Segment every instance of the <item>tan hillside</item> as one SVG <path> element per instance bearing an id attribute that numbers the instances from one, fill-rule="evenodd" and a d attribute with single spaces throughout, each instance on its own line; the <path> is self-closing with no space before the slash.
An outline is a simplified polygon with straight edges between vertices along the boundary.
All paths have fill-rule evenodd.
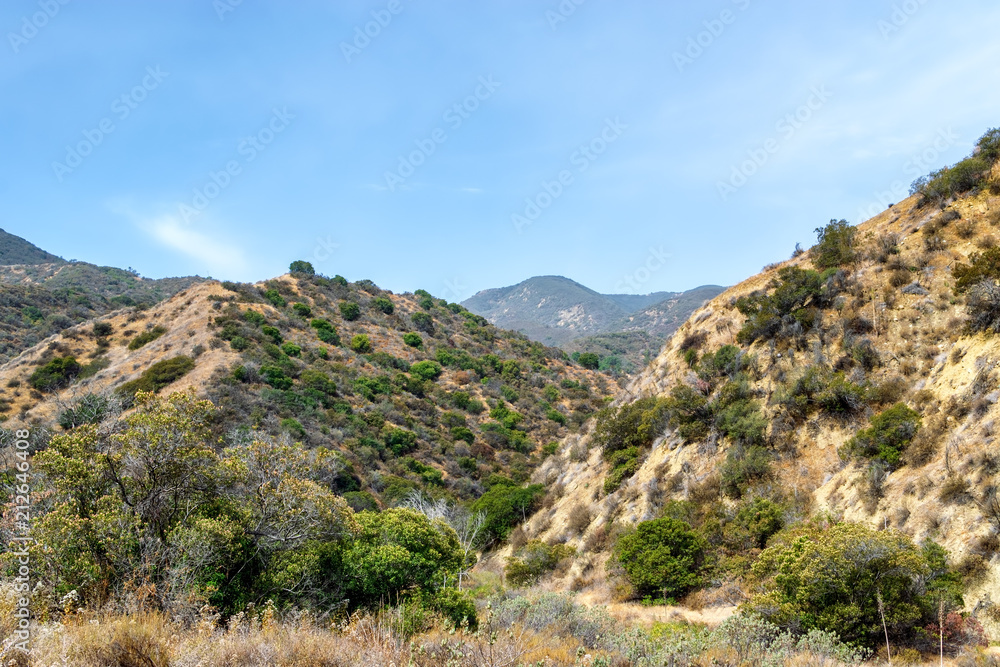
<path id="1" fill-rule="evenodd" d="M 999 467 L 996 451 L 997 389 L 1000 337 L 965 334 L 965 297 L 955 295 L 951 268 L 972 253 L 997 245 L 1000 198 L 985 192 L 953 202 L 946 210 L 960 214 L 933 235 L 922 233 L 927 224 L 939 225 L 943 211 L 935 206 L 918 207 L 915 195 L 859 226 L 856 236 L 861 254 L 834 309 L 823 310 L 821 324 L 804 334 L 801 345 L 775 345 L 763 340 L 742 348 L 757 358 L 757 372 L 751 387 L 769 421 L 767 434 L 775 455 L 776 486 L 795 499 L 809 499 L 813 511 L 879 527 L 892 526 L 920 540 L 931 536 L 951 552 L 951 559 L 971 569 L 989 568 L 965 599 L 969 609 L 991 603 L 989 590 L 1000 580 L 1000 569 L 994 557 L 998 524 L 978 503 L 990 490 Z M 592 431 L 565 440 L 559 453 L 539 468 L 533 479 L 552 488 L 543 508 L 525 524 L 525 537 L 567 542 L 583 552 L 559 586 L 585 590 L 593 600 L 609 600 L 603 572 L 611 541 L 601 539 L 613 523 L 631 525 L 654 517 L 665 502 L 703 492 L 734 445 L 716 435 L 687 444 L 669 427 L 643 456 L 638 472 L 607 496 L 602 489 L 609 467 L 593 442 Z M 881 499 L 866 497 L 860 464 L 843 462 L 837 451 L 881 406 L 843 420 L 816 412 L 797 425 L 781 421 L 777 394 L 809 366 L 819 363 L 851 369 L 842 346 L 845 331 L 855 326 L 875 345 L 881 364 L 867 372 L 854 366 L 851 377 L 881 386 L 921 414 L 928 459 L 921 465 L 904 465 L 884 479 Z M 745 319 L 735 306 L 735 299 L 767 288 L 782 267 L 813 268 L 809 253 L 773 266 L 733 287 L 701 308 L 674 334 L 651 365 L 631 381 L 616 401 L 617 406 L 651 396 L 665 396 L 677 384 L 696 384 L 697 378 L 683 358 L 682 343 L 704 336 L 699 352 L 709 352 L 734 343 Z M 898 237 L 899 254 L 879 258 L 876 244 L 891 233 Z M 739 601 L 739 594 L 717 596 L 720 605 Z"/>

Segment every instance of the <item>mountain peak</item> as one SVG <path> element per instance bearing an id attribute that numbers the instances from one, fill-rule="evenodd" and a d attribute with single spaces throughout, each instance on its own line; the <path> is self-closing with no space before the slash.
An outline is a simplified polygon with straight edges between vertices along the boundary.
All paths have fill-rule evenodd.
<path id="1" fill-rule="evenodd" d="M 22 238 L 0 229 L 0 265 L 27 265 L 53 263 L 65 263 L 65 260 L 42 249 Z"/>

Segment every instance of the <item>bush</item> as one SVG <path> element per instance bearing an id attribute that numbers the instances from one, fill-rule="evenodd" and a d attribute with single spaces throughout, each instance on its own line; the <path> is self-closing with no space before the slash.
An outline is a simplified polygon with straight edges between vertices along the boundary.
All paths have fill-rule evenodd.
<path id="1" fill-rule="evenodd" d="M 990 170 L 991 162 L 982 155 L 975 155 L 961 161 L 950 167 L 946 167 L 914 181 L 911 187 L 911 194 L 921 194 L 919 205 L 923 206 L 932 202 L 943 202 L 966 192 L 980 185 Z"/>
<path id="2" fill-rule="evenodd" d="M 113 327 L 111 323 L 107 322 L 95 322 L 92 330 L 94 337 L 106 337 L 113 334 Z"/>
<path id="3" fill-rule="evenodd" d="M 282 345 L 281 349 L 283 353 L 290 357 L 299 357 L 301 354 L 301 347 L 291 342 L 287 342 Z"/>
<path id="4" fill-rule="evenodd" d="M 473 631 L 478 630 L 478 621 L 475 602 L 471 595 L 453 588 L 446 588 L 430 593 L 425 593 L 421 601 L 422 605 L 428 609 L 439 614 L 452 626 L 456 628 L 464 626 Z"/>
<path id="5" fill-rule="evenodd" d="M 856 229 L 845 220 L 831 220 L 825 227 L 814 230 L 817 234 L 818 242 L 810 251 L 814 265 L 820 269 L 824 269 L 852 264 L 856 259 L 855 243 Z"/>
<path id="6" fill-rule="evenodd" d="M 969 327 L 972 331 L 994 333 L 1000 333 L 1000 287 L 990 280 L 984 280 L 971 288 L 966 298 L 966 308 L 970 318 Z"/>
<path id="7" fill-rule="evenodd" d="M 504 570 L 506 581 L 512 586 L 523 586 L 533 584 L 541 577 L 555 570 L 561 562 L 575 555 L 575 549 L 565 544 L 550 545 L 538 540 L 531 540 L 524 546 L 516 550 L 508 560 Z"/>
<path id="8" fill-rule="evenodd" d="M 81 372 L 81 366 L 73 356 L 54 358 L 44 365 L 36 369 L 29 378 L 30 385 L 40 391 L 51 391 L 67 385 Z"/>
<path id="9" fill-rule="evenodd" d="M 356 321 L 360 316 L 360 308 L 358 304 L 353 302 L 340 302 L 339 307 L 340 313 L 344 320 L 349 321 Z"/>
<path id="10" fill-rule="evenodd" d="M 88 394 L 81 399 L 71 408 L 61 413 L 59 417 L 59 424 L 63 429 L 68 430 L 84 424 L 98 424 L 113 412 L 113 403 L 108 397 L 92 394 Z"/>
<path id="11" fill-rule="evenodd" d="M 260 373 L 263 378 L 265 383 L 278 390 L 286 390 L 291 388 L 293 384 L 293 380 L 285 375 L 284 370 L 277 366 L 265 365 L 260 367 Z"/>
<path id="12" fill-rule="evenodd" d="M 265 316 L 261 313 L 251 309 L 244 311 L 242 316 L 245 321 L 257 326 L 261 326 L 265 324 L 266 320 Z"/>
<path id="13" fill-rule="evenodd" d="M 737 299 L 735 306 L 747 318 L 736 339 L 743 344 L 749 344 L 759 339 L 768 340 L 780 335 L 785 336 L 812 326 L 816 318 L 818 309 L 826 306 L 835 294 L 836 290 L 830 280 L 834 275 L 830 272 L 820 273 L 795 267 L 784 267 L 779 272 L 778 278 L 768 286 L 774 291 L 770 294 L 754 293 Z"/>
<path id="14" fill-rule="evenodd" d="M 687 523 L 668 517 L 638 523 L 636 530 L 620 537 L 614 548 L 615 557 L 624 570 L 627 578 L 640 596 L 658 595 L 665 601 L 680 597 L 701 583 L 700 574 L 703 566 L 705 547 L 703 540 Z"/>
<path id="15" fill-rule="evenodd" d="M 416 312 L 411 316 L 411 320 L 417 329 L 431 335 L 434 333 L 434 326 L 433 319 L 429 314 L 421 312 Z"/>
<path id="16" fill-rule="evenodd" d="M 584 368 L 592 370 L 597 370 L 600 365 L 600 358 L 597 354 L 588 352 L 580 353 L 577 359 L 578 363 Z"/>
<path id="17" fill-rule="evenodd" d="M 302 439 L 306 437 L 306 431 L 302 424 L 297 420 L 293 418 L 287 418 L 280 421 L 280 426 L 281 430 L 286 432 L 296 438 Z"/>
<path id="18" fill-rule="evenodd" d="M 414 432 L 397 428 L 392 428 L 385 436 L 385 445 L 397 457 L 402 456 L 411 452 L 417 448 L 417 436 Z"/>
<path id="19" fill-rule="evenodd" d="M 725 460 L 720 469 L 722 487 L 727 496 L 734 498 L 739 498 L 754 485 L 770 479 L 772 473 L 771 468 L 771 454 L 765 449 L 756 445 L 747 448 L 737 446 L 730 449 Z"/>
<path id="20" fill-rule="evenodd" d="M 312 312 L 311 308 L 307 304 L 301 303 L 296 303 L 291 306 L 295 314 L 303 318 L 308 318 L 311 316 Z"/>
<path id="21" fill-rule="evenodd" d="M 315 275 L 315 271 L 313 266 L 310 262 L 301 260 L 292 261 L 289 267 L 289 271 L 294 274 L 296 273 L 308 275 Z"/>
<path id="22" fill-rule="evenodd" d="M 182 355 L 158 362 L 154 364 L 141 374 L 139 378 L 121 385 L 119 391 L 126 396 L 130 396 L 140 391 L 157 393 L 164 387 L 181 378 L 195 367 L 195 363 L 192 358 Z"/>
<path id="23" fill-rule="evenodd" d="M 903 452 L 919 430 L 921 423 L 920 414 L 900 402 L 870 419 L 871 426 L 867 429 L 860 431 L 845 444 L 841 453 L 844 458 L 862 458 L 879 460 L 893 467 L 898 467 Z"/>
<path id="24" fill-rule="evenodd" d="M 884 639 L 877 595 L 881 594 L 887 627 L 891 637 L 904 637 L 930 607 L 937 607 L 924 599 L 925 591 L 939 590 L 948 572 L 932 571 L 925 555 L 918 550 L 909 538 L 895 530 L 877 530 L 859 524 L 841 523 L 825 529 L 814 527 L 800 528 L 763 552 L 752 568 L 753 577 L 762 592 L 753 597 L 747 606 L 778 626 L 800 630 L 818 629 L 837 633 L 845 642 L 860 642 L 872 648 Z"/>
<path id="25" fill-rule="evenodd" d="M 423 345 L 423 340 L 419 334 L 410 332 L 403 335 L 403 341 L 406 345 L 411 347 L 418 348 Z"/>
<path id="26" fill-rule="evenodd" d="M 157 326 L 138 335 L 130 341 L 127 347 L 131 351 L 136 350 L 164 335 L 167 331 L 167 329 L 161 326 Z"/>
<path id="27" fill-rule="evenodd" d="M 230 341 L 230 346 L 233 350 L 238 351 L 242 351 L 247 349 L 251 346 L 250 342 L 245 338 L 241 336 L 234 336 Z"/>
<path id="28" fill-rule="evenodd" d="M 268 336 L 275 345 L 280 345 L 283 341 L 283 336 L 278 328 L 270 325 L 264 325 L 261 330 L 264 335 Z"/>
<path id="29" fill-rule="evenodd" d="M 351 338 L 350 348 L 357 353 L 368 353 L 372 351 L 372 345 L 369 338 L 366 334 L 357 334 Z"/>
<path id="30" fill-rule="evenodd" d="M 286 305 L 286 301 L 278 291 L 274 289 L 268 289 L 263 293 L 263 297 L 274 306 L 278 308 L 284 307 Z"/>
<path id="31" fill-rule="evenodd" d="M 485 519 L 480 538 L 484 546 L 490 546 L 505 539 L 513 528 L 518 525 L 537 508 L 546 491 L 541 483 L 522 488 L 504 483 L 493 485 L 478 499 L 471 506 L 473 512 L 484 512 Z"/>
<path id="32" fill-rule="evenodd" d="M 435 380 L 442 374 L 443 370 L 440 364 L 435 361 L 425 360 L 411 364 L 410 373 L 424 380 Z"/>
<path id="33" fill-rule="evenodd" d="M 310 324 L 316 331 L 318 339 L 328 344 L 338 346 L 340 345 L 340 340 L 338 332 L 330 322 L 324 319 L 313 319 Z"/>
<path id="34" fill-rule="evenodd" d="M 372 305 L 378 310 L 385 314 L 390 315 L 394 312 L 394 305 L 392 301 L 384 297 L 378 297 L 373 300 Z"/>

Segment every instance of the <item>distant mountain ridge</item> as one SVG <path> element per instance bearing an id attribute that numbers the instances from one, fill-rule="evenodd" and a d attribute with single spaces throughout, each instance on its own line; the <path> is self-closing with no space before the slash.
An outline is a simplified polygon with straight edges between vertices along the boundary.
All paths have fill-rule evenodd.
<path id="1" fill-rule="evenodd" d="M 52 263 L 65 263 L 65 260 L 42 249 L 22 238 L 0 229 L 0 265 L 28 265 Z"/>
<path id="2" fill-rule="evenodd" d="M 620 348 L 619 352 L 635 363 L 649 346 L 654 356 L 663 341 L 677 329 L 694 310 L 723 291 L 724 287 L 709 285 L 682 292 L 656 292 L 644 295 L 620 294 L 602 294 L 563 276 L 537 276 L 512 286 L 484 290 L 464 301 L 462 305 L 500 327 L 519 331 L 533 339 L 548 345 L 560 346 L 571 351 L 599 351 L 607 354 L 606 335 L 645 331 L 649 336 L 625 337 L 633 343 Z"/>

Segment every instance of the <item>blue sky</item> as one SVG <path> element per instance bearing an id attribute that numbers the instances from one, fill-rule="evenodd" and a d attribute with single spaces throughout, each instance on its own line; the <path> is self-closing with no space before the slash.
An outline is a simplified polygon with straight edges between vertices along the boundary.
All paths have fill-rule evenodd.
<path id="1" fill-rule="evenodd" d="M 0 8 L 0 202 L 0 226 L 64 257 L 135 269 L 151 277 L 193 274 L 248 281 L 282 274 L 292 259 L 308 259 L 324 274 L 371 280 L 397 292 L 422 288 L 454 301 L 535 275 L 562 274 L 603 292 L 645 292 L 734 283 L 815 240 L 812 230 L 835 217 L 857 222 L 903 196 L 915 175 L 961 159 L 986 128 L 1000 125 L 999 42 L 1000 9 L 995 2 L 965 0 L 847 1 L 832 3 L 744 0 L 690 2 L 583 0 L 273 2 L 249 0 L 182 0 L 160 1 L 6 0 Z"/>

